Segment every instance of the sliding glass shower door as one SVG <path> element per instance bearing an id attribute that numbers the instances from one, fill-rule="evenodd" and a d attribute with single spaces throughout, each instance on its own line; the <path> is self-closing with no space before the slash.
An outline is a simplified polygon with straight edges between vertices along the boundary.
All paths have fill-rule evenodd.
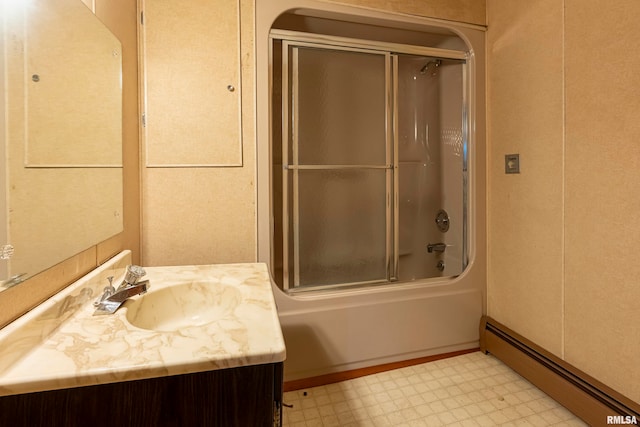
<path id="1" fill-rule="evenodd" d="M 289 274 L 288 285 L 295 287 L 326 285 L 342 283 L 386 282 L 388 274 L 390 210 L 389 201 L 391 178 L 390 172 L 391 150 L 388 119 L 389 97 L 389 55 L 355 50 L 326 49 L 311 45 L 285 45 L 285 55 L 291 78 L 286 87 L 290 101 L 288 134 L 284 144 L 284 163 L 287 177 L 283 194 L 290 198 L 285 241 Z"/>
<path id="2" fill-rule="evenodd" d="M 411 216 L 400 212 L 400 186 L 398 143 L 398 70 L 398 54 L 352 46 L 329 45 L 298 40 L 274 39 L 272 47 L 272 129 L 274 232 L 274 265 L 276 280 L 284 290 L 397 282 L 400 262 L 398 218 Z M 422 250 L 427 253 L 428 239 L 422 235 Z"/>

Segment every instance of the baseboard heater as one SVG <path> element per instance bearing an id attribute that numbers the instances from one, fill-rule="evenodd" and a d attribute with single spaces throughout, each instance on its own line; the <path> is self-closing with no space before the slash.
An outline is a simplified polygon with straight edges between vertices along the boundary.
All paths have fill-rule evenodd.
<path id="1" fill-rule="evenodd" d="M 482 351 L 493 355 L 583 420 L 591 426 L 612 425 L 631 425 L 640 423 L 640 405 L 588 375 L 489 317 L 483 316 L 480 326 L 480 347 Z"/>

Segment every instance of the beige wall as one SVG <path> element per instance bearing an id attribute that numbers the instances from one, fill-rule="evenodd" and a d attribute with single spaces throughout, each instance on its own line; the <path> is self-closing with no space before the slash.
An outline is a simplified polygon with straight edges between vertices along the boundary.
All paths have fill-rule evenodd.
<path id="1" fill-rule="evenodd" d="M 193 167 L 185 163 L 176 167 L 157 167 L 158 159 L 149 167 L 143 167 L 142 180 L 142 243 L 143 263 L 147 265 L 165 265 L 253 261 L 257 259 L 256 213 L 256 162 L 254 64 L 254 1 L 238 0 L 240 4 L 241 57 L 242 165 L 221 167 Z M 371 0 L 350 0 L 343 3 L 460 21 L 484 24 L 484 1 L 470 0 L 445 1 L 435 0 L 426 2 L 409 0 L 386 2 Z M 195 151 L 200 144 L 225 144 L 229 142 L 216 133 L 216 137 L 186 127 L 183 134 L 171 142 L 177 150 Z M 176 62 L 167 65 L 178 75 L 186 76 L 192 74 L 193 64 Z M 215 52 L 222 62 L 227 55 L 238 55 L 233 51 L 235 35 L 229 34 L 228 51 Z M 170 117 L 178 110 L 191 108 L 174 102 L 168 104 L 162 113 Z M 221 108 L 228 108 L 228 102 L 213 99 L 205 109 L 209 112 Z M 147 130 L 143 153 L 153 144 L 153 133 Z M 217 79 L 198 79 L 204 91 L 207 85 L 220 83 Z M 143 66 L 153 65 L 153 51 L 147 51 Z M 184 2 L 180 2 L 180 8 L 176 9 L 186 17 L 190 12 Z M 199 14 L 213 13 L 205 8 L 198 8 Z M 186 23 L 179 31 L 193 31 Z M 146 7 L 153 7 L 153 0 L 145 0 Z M 148 103 L 146 108 L 153 109 L 159 107 Z M 147 126 L 153 126 L 151 114 Z M 234 15 L 223 19 L 238 19 Z M 227 126 L 237 126 L 233 121 Z M 165 159 L 168 164 L 172 159 Z"/>
<path id="2" fill-rule="evenodd" d="M 153 78 L 153 72 L 161 67 L 177 79 L 191 79 L 190 90 L 205 92 L 209 86 L 224 86 L 222 97 L 212 96 L 194 106 L 190 96 L 177 97 L 163 107 L 151 101 L 155 92 L 161 88 L 148 81 L 147 102 L 143 108 L 149 113 L 143 146 L 142 195 L 142 243 L 143 265 L 167 265 L 247 262 L 256 260 L 254 96 L 253 91 L 253 1 L 238 0 L 241 18 L 239 24 L 240 34 L 216 35 L 214 26 L 191 27 L 188 18 L 193 13 L 214 17 L 218 10 L 217 5 L 211 2 L 195 3 L 174 2 L 176 17 L 169 28 L 155 27 L 154 21 L 147 21 L 142 31 L 148 31 L 143 58 L 146 76 Z M 183 32 L 186 39 L 198 32 L 201 43 L 221 46 L 209 55 L 191 57 L 192 61 L 180 61 L 180 57 L 168 58 L 169 63 L 156 62 L 154 56 L 155 40 L 165 37 L 156 33 L 164 31 Z M 153 129 L 162 123 L 155 122 L 159 115 L 167 121 L 184 109 L 200 116 L 203 121 L 216 122 L 216 111 L 230 109 L 229 104 L 234 105 L 236 112 L 230 119 L 215 123 L 205 131 L 198 125 L 184 126 L 181 134 L 169 137 L 162 145 L 166 148 L 158 151 L 154 138 L 165 136 Z M 241 67 L 235 73 L 237 81 L 225 80 L 221 74 L 198 74 L 198 67 L 204 67 L 211 59 L 215 62 L 226 62 L 229 67 Z M 171 7 L 172 3 L 146 0 L 143 7 L 153 11 L 151 17 L 165 15 L 160 9 Z M 237 8 L 229 7 L 224 26 L 238 32 Z M 209 151 L 215 153 L 218 146 L 223 150 L 241 152 L 241 159 L 229 155 L 209 161 L 206 156 Z M 211 30 L 211 37 L 227 37 L 228 43 L 218 40 L 211 41 L 201 32 Z M 220 164 L 220 166 L 193 166 L 198 152 L 203 164 Z M 162 159 L 162 153 L 172 152 L 181 153 L 174 158 Z M 225 90 L 228 83 L 237 87 L 233 93 Z M 201 150 L 203 146 L 215 147 L 212 151 Z M 240 118 L 237 101 L 237 97 L 241 97 Z M 241 125 L 241 134 L 239 138 L 237 130 Z M 163 162 L 173 167 L 162 167 Z"/>
<path id="3" fill-rule="evenodd" d="M 563 208 L 563 156 L 562 3 L 555 0 L 521 2 L 489 0 L 488 5 L 489 30 L 487 34 L 489 154 L 488 168 L 489 226 L 489 275 L 488 306 L 490 315 L 557 355 L 562 356 Z M 504 154 L 520 153 L 521 175 L 504 175 Z"/>
<path id="4" fill-rule="evenodd" d="M 334 3 L 352 5 L 374 9 L 415 15 L 453 21 L 482 25 L 486 24 L 485 4 L 485 0 L 341 0 L 330 2 Z"/>
<path id="5" fill-rule="evenodd" d="M 640 146 L 637 142 L 640 129 L 637 112 L 640 108 L 640 88 L 635 77 L 640 61 L 635 53 L 637 32 L 633 17 L 640 15 L 640 3 L 631 0 L 612 3 L 599 0 L 538 0 L 525 2 L 487 0 L 488 33 L 489 201 L 489 233 L 488 314 L 511 328 L 632 399 L 640 402 L 640 372 L 638 368 L 640 349 L 640 329 L 635 315 L 640 297 L 640 264 L 635 260 L 640 244 L 640 204 L 636 187 L 640 180 Z M 504 154 L 520 153 L 521 175 L 504 175 Z"/>
<path id="6" fill-rule="evenodd" d="M 565 0 L 566 145 L 565 250 L 565 359 L 587 371 L 640 402 L 640 323 L 637 316 L 640 299 L 640 264 L 637 259 L 640 248 L 640 202 L 638 187 L 640 183 L 640 119 L 640 86 L 638 80 L 640 58 L 637 53 L 638 33 L 637 18 L 640 14 L 640 3 L 633 0 L 619 0 L 614 3 L 600 0 Z M 592 64 L 601 64 L 605 67 L 597 71 Z"/>

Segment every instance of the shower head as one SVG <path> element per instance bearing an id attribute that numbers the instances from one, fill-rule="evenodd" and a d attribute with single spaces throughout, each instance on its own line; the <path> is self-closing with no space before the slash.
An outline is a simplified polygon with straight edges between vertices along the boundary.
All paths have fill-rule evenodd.
<path id="1" fill-rule="evenodd" d="M 435 75 L 438 68 L 442 63 L 442 60 L 438 59 L 436 59 L 426 63 L 420 70 L 420 74 L 427 74 L 429 71 L 431 75 Z"/>

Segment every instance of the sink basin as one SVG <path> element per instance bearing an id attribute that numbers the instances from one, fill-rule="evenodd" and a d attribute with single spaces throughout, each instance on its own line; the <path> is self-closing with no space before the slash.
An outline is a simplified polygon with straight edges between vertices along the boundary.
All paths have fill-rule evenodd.
<path id="1" fill-rule="evenodd" d="M 243 299 L 239 290 L 234 287 L 214 282 L 200 281 L 179 284 L 162 288 L 154 291 L 152 286 L 149 292 L 134 300 L 130 300 L 126 304 L 127 309 L 126 318 L 132 325 L 142 329 L 164 332 L 176 331 L 180 329 L 197 326 L 202 326 L 232 316 L 235 309 Z"/>

